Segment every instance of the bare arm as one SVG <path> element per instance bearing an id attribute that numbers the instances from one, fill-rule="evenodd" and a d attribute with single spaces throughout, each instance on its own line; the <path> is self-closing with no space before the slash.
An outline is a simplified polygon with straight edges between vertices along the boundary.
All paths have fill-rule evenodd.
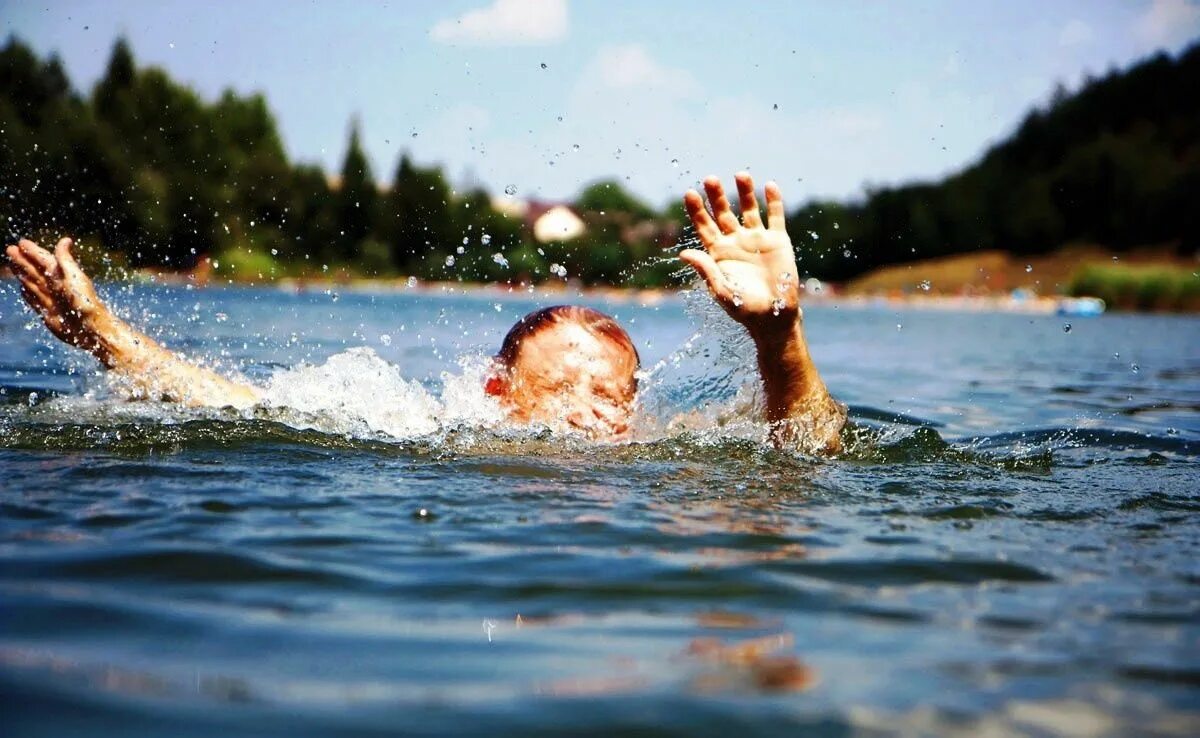
<path id="1" fill-rule="evenodd" d="M 163 399 L 191 406 L 244 407 L 254 404 L 259 396 L 256 388 L 229 380 L 208 369 L 189 363 L 116 316 L 99 300 L 92 283 L 71 254 L 71 239 L 63 238 L 51 253 L 28 240 L 7 247 L 6 253 L 20 282 L 23 297 L 39 315 L 51 333 L 64 342 L 87 351 L 128 384 L 136 396 L 148 399 Z"/>
<path id="2" fill-rule="evenodd" d="M 736 176 L 742 220 L 739 224 L 718 178 L 709 176 L 703 183 L 713 211 L 710 215 L 699 192 L 690 189 L 683 201 L 704 249 L 685 249 L 679 256 L 703 277 L 715 299 L 735 321 L 746 327 L 756 347 L 757 361 L 766 399 L 766 416 L 777 444 L 798 446 L 806 450 L 835 453 L 841 449 L 840 432 L 846 419 L 845 408 L 831 397 L 811 358 L 803 332 L 803 318 L 799 303 L 799 283 L 793 248 L 785 228 L 783 203 L 779 187 L 772 182 L 766 184 L 767 225 L 762 224 L 751 176 L 743 171 Z"/>

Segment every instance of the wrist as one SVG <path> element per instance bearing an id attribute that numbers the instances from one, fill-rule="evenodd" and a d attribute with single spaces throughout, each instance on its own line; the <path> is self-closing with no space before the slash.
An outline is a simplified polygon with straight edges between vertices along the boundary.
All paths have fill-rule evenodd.
<path id="1" fill-rule="evenodd" d="M 104 309 L 88 317 L 85 324 L 92 339 L 92 353 L 106 366 L 114 369 L 136 363 L 136 358 L 140 351 L 142 342 L 138 340 L 137 334 L 123 321 Z"/>
<path id="2" fill-rule="evenodd" d="M 744 324 L 760 355 L 785 352 L 795 349 L 801 350 L 807 356 L 807 347 L 803 336 L 802 315 L 798 311 L 787 317 L 782 315 Z"/>

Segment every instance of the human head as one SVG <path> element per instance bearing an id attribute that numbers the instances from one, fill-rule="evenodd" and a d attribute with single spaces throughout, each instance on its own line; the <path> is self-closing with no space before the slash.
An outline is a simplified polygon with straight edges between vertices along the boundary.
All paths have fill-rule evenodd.
<path id="1" fill-rule="evenodd" d="M 497 396 L 512 418 L 519 421 L 544 424 L 553 427 L 572 427 L 598 437 L 621 435 L 627 431 L 637 385 L 638 354 L 629 336 L 614 319 L 591 308 L 576 306 L 554 306 L 532 312 L 519 320 L 508 332 L 495 359 L 495 372 L 487 381 L 487 393 Z"/>

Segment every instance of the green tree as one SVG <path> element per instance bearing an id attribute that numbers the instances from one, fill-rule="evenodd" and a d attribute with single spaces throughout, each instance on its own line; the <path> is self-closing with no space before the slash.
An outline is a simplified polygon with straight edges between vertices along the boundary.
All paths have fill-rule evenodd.
<path id="1" fill-rule="evenodd" d="M 445 257 L 453 254 L 462 237 L 455 224 L 450 189 L 440 169 L 435 167 L 418 168 L 405 153 L 398 164 L 391 190 L 386 199 L 383 233 L 391 248 L 393 261 L 397 268 L 406 274 L 416 274 L 430 278 L 452 276 L 445 271 Z"/>
<path id="2" fill-rule="evenodd" d="M 351 127 L 347 150 L 341 170 L 341 175 L 336 195 L 336 223 L 338 231 L 333 244 L 333 258 L 348 263 L 353 261 L 361 243 L 373 233 L 379 218 L 380 197 L 378 187 L 372 174 L 369 162 L 361 146 L 359 125 L 356 120 Z"/>

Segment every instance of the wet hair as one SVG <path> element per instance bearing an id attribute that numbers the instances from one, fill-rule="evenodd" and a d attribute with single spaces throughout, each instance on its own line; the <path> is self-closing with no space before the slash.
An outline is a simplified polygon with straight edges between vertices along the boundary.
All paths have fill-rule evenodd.
<path id="1" fill-rule="evenodd" d="M 507 333 L 496 356 L 497 362 L 506 369 L 511 369 L 515 363 L 525 340 L 555 324 L 574 323 L 630 352 L 634 359 L 635 367 L 640 366 L 640 357 L 628 333 L 611 317 L 591 308 L 580 306 L 556 305 L 531 312 L 520 319 Z M 631 392 L 637 390 L 636 375 L 632 380 Z"/>

